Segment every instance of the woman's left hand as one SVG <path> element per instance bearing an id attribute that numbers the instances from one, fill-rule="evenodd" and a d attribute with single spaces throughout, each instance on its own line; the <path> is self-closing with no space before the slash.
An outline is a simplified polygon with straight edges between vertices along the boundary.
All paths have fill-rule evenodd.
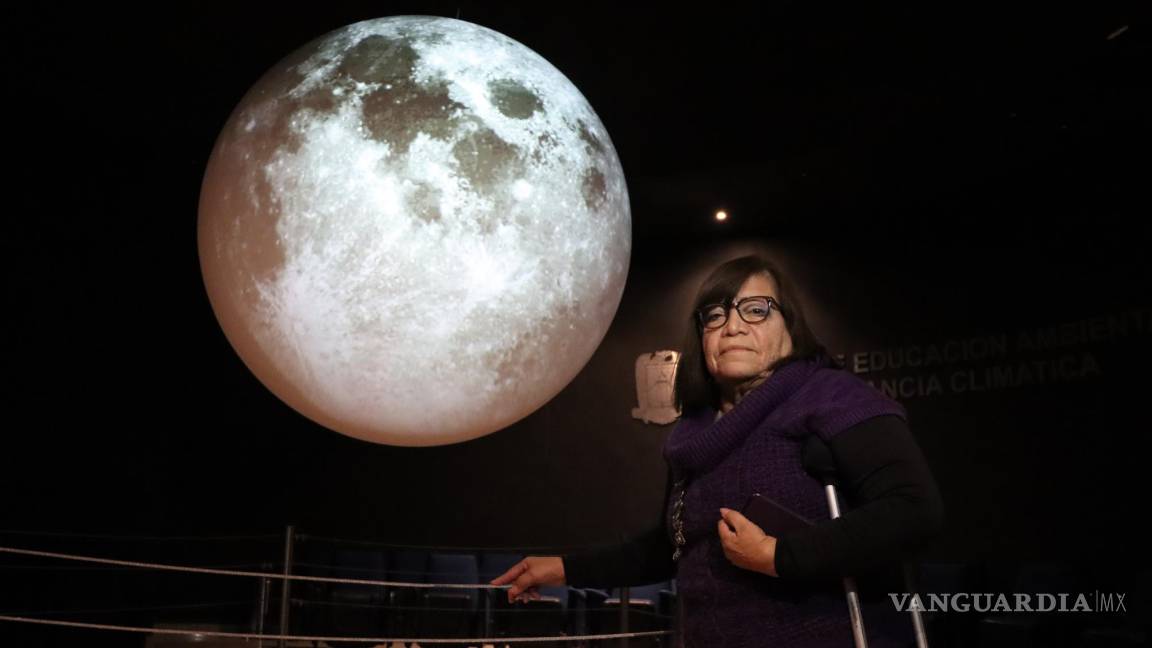
<path id="1" fill-rule="evenodd" d="M 775 567 L 775 551 L 777 539 L 773 536 L 766 535 L 763 530 L 737 511 L 725 508 L 720 508 L 721 519 L 718 523 L 719 535 L 725 555 L 732 564 L 742 568 L 767 574 L 774 577 L 778 576 Z"/>

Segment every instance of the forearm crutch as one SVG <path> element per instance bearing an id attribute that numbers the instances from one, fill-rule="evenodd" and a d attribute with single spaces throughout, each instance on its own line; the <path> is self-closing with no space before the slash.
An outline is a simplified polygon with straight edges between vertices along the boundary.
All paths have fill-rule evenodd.
<path id="1" fill-rule="evenodd" d="M 824 486 L 832 520 L 841 517 L 839 502 L 835 484 L 837 471 L 835 461 L 826 443 L 813 433 L 808 438 L 802 450 L 802 463 L 806 471 L 821 481 Z M 864 630 L 858 592 L 854 578 L 846 575 L 844 583 L 855 644 L 858 648 L 866 648 L 867 642 Z M 911 610 L 917 648 L 928 648 L 928 643 L 920 608 L 914 605 Z M 911 590 L 911 582 L 905 569 L 905 586 Z"/>
<path id="2" fill-rule="evenodd" d="M 854 578 L 850 576 L 845 576 L 843 582 L 846 595 L 854 641 L 857 648 L 867 648 L 867 640 L 864 630 L 861 607 L 857 588 Z M 824 480 L 825 491 L 832 519 L 836 519 L 841 516 L 836 488 L 830 480 Z"/>

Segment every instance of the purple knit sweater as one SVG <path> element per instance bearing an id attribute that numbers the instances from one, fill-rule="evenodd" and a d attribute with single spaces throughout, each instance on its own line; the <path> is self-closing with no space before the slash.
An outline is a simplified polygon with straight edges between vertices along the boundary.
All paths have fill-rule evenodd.
<path id="1" fill-rule="evenodd" d="M 811 648 L 852 645 L 848 612 L 840 582 L 800 584 L 735 567 L 725 558 L 716 530 L 721 506 L 739 510 L 752 493 L 761 493 L 811 519 L 822 520 L 830 517 L 822 485 L 803 471 L 800 455 L 804 437 L 812 432 L 826 440 L 862 421 L 881 415 L 905 416 L 902 407 L 849 373 L 831 368 L 827 360 L 792 362 L 777 370 L 768 380 L 745 396 L 736 407 L 717 420 L 714 409 L 686 414 L 667 439 L 664 452 L 676 480 L 687 479 L 683 520 L 686 543 L 677 568 L 677 585 L 684 608 L 683 629 L 687 646 L 726 648 L 764 646 Z"/>

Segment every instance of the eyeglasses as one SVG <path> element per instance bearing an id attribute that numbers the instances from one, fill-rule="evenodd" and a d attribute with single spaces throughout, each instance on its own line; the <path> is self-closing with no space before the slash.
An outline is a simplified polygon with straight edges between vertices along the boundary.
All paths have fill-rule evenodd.
<path id="1" fill-rule="evenodd" d="M 749 296 L 734 302 L 727 302 L 716 304 L 708 304 L 697 310 L 698 323 L 706 330 L 714 330 L 724 326 L 727 322 L 730 310 L 735 309 L 743 321 L 750 324 L 758 323 L 767 319 L 772 308 L 781 311 L 780 305 L 774 298 L 767 296 Z"/>

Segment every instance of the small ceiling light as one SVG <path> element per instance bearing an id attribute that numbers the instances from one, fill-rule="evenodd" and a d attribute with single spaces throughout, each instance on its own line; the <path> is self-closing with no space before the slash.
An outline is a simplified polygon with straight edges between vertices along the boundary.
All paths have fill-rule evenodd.
<path id="1" fill-rule="evenodd" d="M 716 221 L 723 221 L 727 220 L 728 216 L 727 211 L 721 210 L 716 212 L 715 217 Z"/>

